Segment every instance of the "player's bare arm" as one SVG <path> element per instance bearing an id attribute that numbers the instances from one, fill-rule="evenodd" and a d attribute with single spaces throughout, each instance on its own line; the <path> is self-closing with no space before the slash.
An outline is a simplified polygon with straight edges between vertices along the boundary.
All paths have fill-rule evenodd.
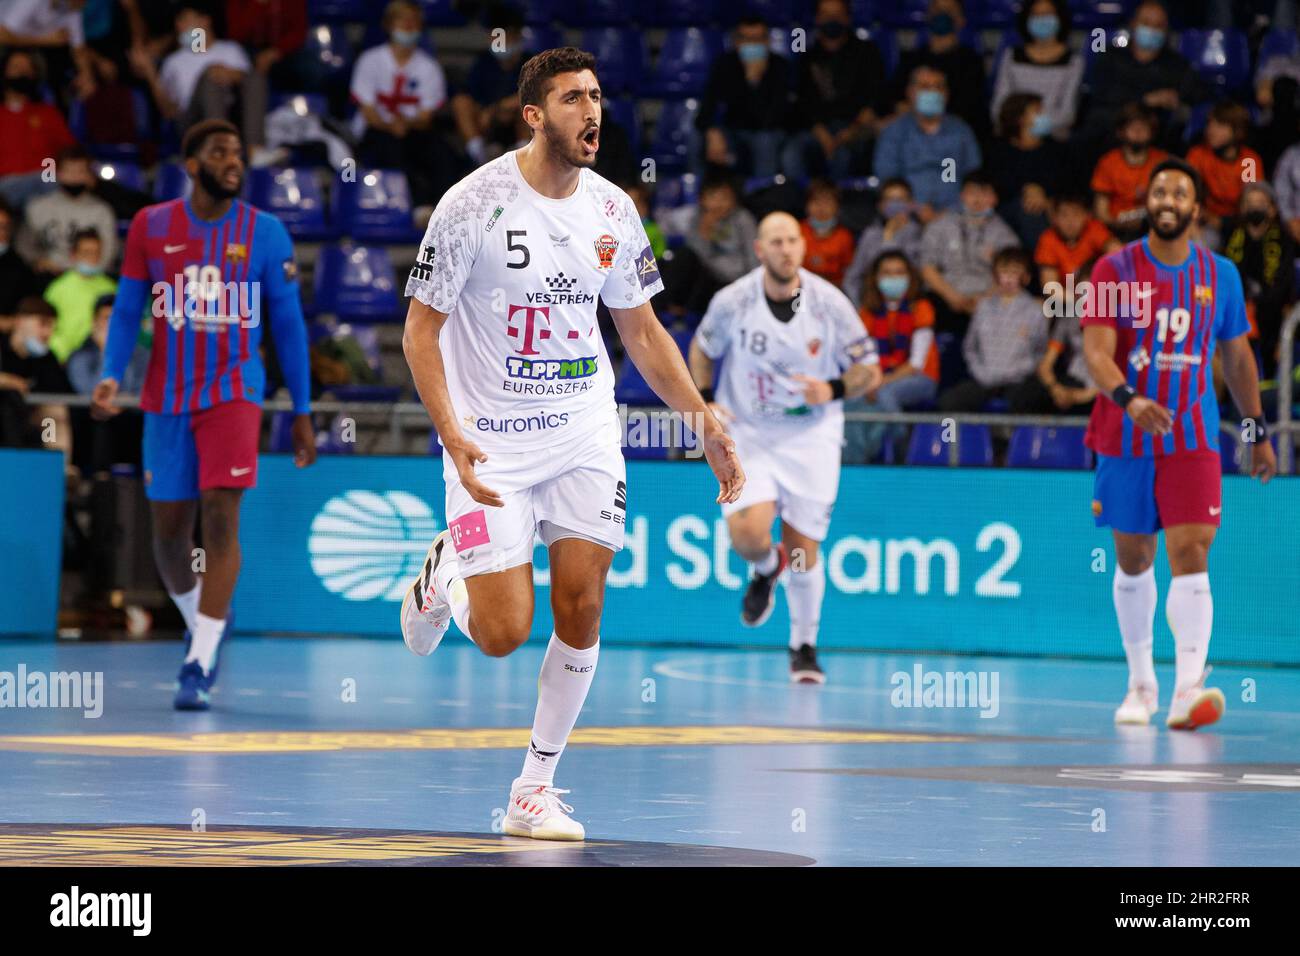
<path id="1" fill-rule="evenodd" d="M 703 395 L 713 387 L 715 362 L 702 349 L 693 337 L 690 344 L 687 359 L 690 375 L 697 389 Z M 731 411 L 716 401 L 708 401 L 706 406 L 725 427 L 735 417 Z"/>
<path id="2" fill-rule="evenodd" d="M 846 369 L 841 377 L 844 387 L 844 398 L 849 399 L 859 397 L 876 388 L 880 385 L 883 375 L 877 362 L 868 363 L 864 362 L 855 364 Z M 834 400 L 834 390 L 830 381 L 799 374 L 791 376 L 804 386 L 804 400 L 810 405 L 822 404 Z"/>
<path id="3" fill-rule="evenodd" d="M 476 502 L 500 508 L 504 503 L 499 493 L 487 487 L 474 475 L 474 465 L 487 460 L 487 456 L 476 444 L 465 437 L 456 419 L 447 385 L 444 363 L 437 336 L 449 316 L 411 298 L 403 334 L 403 350 L 419 395 L 447 452 L 452 458 L 464 487 Z"/>
<path id="4" fill-rule="evenodd" d="M 673 339 L 662 326 L 648 302 L 631 309 L 609 309 L 629 357 L 654 391 L 668 406 L 679 413 L 692 415 L 691 421 L 703 422 L 699 436 L 706 458 L 719 481 L 718 503 L 730 503 L 738 499 L 744 483 L 744 473 L 735 451 L 734 443 L 702 398 Z"/>
<path id="5" fill-rule="evenodd" d="M 1089 370 L 1101 393 L 1109 395 L 1127 380 L 1113 359 L 1117 338 L 1116 329 L 1098 325 L 1088 325 L 1083 328 L 1084 351 Z M 1141 395 L 1134 395 L 1126 405 L 1125 411 L 1138 427 L 1151 434 L 1164 435 L 1172 431 L 1173 417 L 1169 409 Z"/>
<path id="6" fill-rule="evenodd" d="M 1258 372 L 1253 351 L 1248 343 L 1247 334 L 1221 341 L 1223 377 L 1236 406 L 1245 417 L 1261 420 L 1263 414 L 1259 391 Z M 1250 475 L 1260 479 L 1261 483 L 1266 483 L 1277 473 L 1277 462 L 1272 446 L 1266 437 L 1262 436 L 1251 446 Z"/>

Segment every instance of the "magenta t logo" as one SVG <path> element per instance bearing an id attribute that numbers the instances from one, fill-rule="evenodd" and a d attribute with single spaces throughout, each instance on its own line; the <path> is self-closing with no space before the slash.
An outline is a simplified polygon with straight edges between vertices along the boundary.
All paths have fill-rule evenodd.
<path id="1" fill-rule="evenodd" d="M 507 334 L 517 339 L 522 337 L 522 348 L 517 350 L 519 354 L 529 356 L 541 354 L 534 347 L 535 340 L 545 340 L 550 338 L 551 332 L 549 328 L 538 328 L 537 318 L 539 314 L 549 326 L 549 306 L 526 306 L 513 304 L 509 306 Z M 519 326 L 510 324 L 517 312 L 524 313 L 522 330 Z"/>

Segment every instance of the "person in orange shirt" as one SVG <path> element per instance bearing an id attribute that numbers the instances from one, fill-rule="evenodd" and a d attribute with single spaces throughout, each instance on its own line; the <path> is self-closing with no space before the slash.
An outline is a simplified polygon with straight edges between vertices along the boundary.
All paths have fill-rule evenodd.
<path id="1" fill-rule="evenodd" d="M 1041 235 L 1033 256 L 1044 288 L 1053 283 L 1064 283 L 1068 275 L 1079 272 L 1082 267 L 1099 256 L 1119 248 L 1120 244 L 1106 227 L 1090 214 L 1088 200 L 1078 193 L 1063 193 L 1054 198 L 1050 212 L 1050 227 Z"/>
<path id="2" fill-rule="evenodd" d="M 1116 130 L 1120 145 L 1104 154 L 1095 167 L 1090 184 L 1095 194 L 1095 213 L 1097 218 L 1123 241 L 1130 241 L 1140 237 L 1145 229 L 1145 193 L 1151 170 L 1169 154 L 1151 145 L 1158 128 L 1154 114 L 1140 102 L 1133 102 L 1123 108 Z"/>
<path id="3" fill-rule="evenodd" d="M 1202 141 L 1187 152 L 1187 161 L 1202 177 L 1206 197 L 1202 205 L 1202 223 L 1218 231 L 1224 217 L 1236 215 L 1245 182 L 1261 182 L 1266 180 L 1262 160 L 1257 152 L 1244 144 L 1250 124 L 1249 112 L 1244 105 L 1226 100 L 1216 103 L 1209 113 Z"/>
<path id="4" fill-rule="evenodd" d="M 904 253 L 890 249 L 876 256 L 864 281 L 860 315 L 869 335 L 875 340 L 883 376 L 880 384 L 860 398 L 844 402 L 844 410 L 895 412 L 907 410 L 934 401 L 940 374 L 939 354 L 935 342 L 933 305 L 921 294 L 919 273 Z M 903 426 L 846 421 L 843 462 L 865 464 L 875 458 L 885 438 L 900 435 Z"/>
<path id="5" fill-rule="evenodd" d="M 816 179 L 810 183 L 806 198 L 807 217 L 801 223 L 801 229 L 806 245 L 805 268 L 838 286 L 842 285 L 844 274 L 854 257 L 854 235 L 838 221 L 840 202 L 838 189 L 829 181 Z"/>

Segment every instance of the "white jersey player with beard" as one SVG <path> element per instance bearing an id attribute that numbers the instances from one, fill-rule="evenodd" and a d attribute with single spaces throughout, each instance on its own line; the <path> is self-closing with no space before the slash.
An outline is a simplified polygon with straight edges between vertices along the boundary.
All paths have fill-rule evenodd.
<path id="1" fill-rule="evenodd" d="M 801 267 L 804 244 L 795 219 L 776 212 L 763 220 L 754 249 L 762 265 L 719 291 L 712 299 L 691 346 L 691 369 L 703 392 L 712 380 L 715 362 L 722 361 L 716 392 L 717 413 L 725 419 L 747 473 L 746 487 L 736 501 L 722 506 L 734 547 L 755 567 L 742 604 L 741 623 L 757 627 L 767 620 L 775 606 L 775 584 L 784 572 L 790 608 L 791 677 L 798 682 L 825 682 L 814 655 L 825 583 L 817 546 L 825 538 L 838 489 L 843 437 L 842 398 L 864 393 L 880 382 L 877 350 L 850 300 L 831 283 Z M 782 523 L 782 542 L 773 547 L 770 528 L 778 515 Z"/>
<path id="2" fill-rule="evenodd" d="M 542 52 L 525 63 L 518 83 L 523 116 L 533 131 L 532 142 L 479 168 L 446 193 L 432 215 L 405 291 L 411 297 L 403 343 L 416 385 L 442 443 L 448 529 L 437 536 L 403 603 L 400 626 L 407 646 L 422 657 L 434 651 L 452 620 L 489 657 L 509 654 L 529 638 L 534 602 L 531 561 L 537 537 L 548 547 L 554 629 L 542 664 L 532 736 L 521 773 L 511 786 L 503 828 L 510 835 L 578 841 L 585 833 L 553 785 L 555 768 L 595 675 L 605 580 L 613 555 L 622 547 L 629 498 L 611 368 L 596 318 L 597 299 L 608 307 L 629 358 L 664 402 L 696 424 L 706 456 L 720 483 L 719 503 L 734 500 L 745 482 L 732 442 L 696 390 L 676 345 L 655 316 L 648 300 L 663 287 L 650 244 L 631 197 L 592 170 L 599 144 L 600 92 L 591 55 L 567 46 Z"/>

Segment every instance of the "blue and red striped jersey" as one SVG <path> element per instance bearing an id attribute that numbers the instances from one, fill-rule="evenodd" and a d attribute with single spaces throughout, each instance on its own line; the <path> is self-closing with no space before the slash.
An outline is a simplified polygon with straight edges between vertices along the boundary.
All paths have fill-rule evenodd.
<path id="1" fill-rule="evenodd" d="M 1167 407 L 1173 416 L 1173 430 L 1163 437 L 1145 433 L 1107 394 L 1095 401 L 1084 442 L 1099 454 L 1118 457 L 1157 457 L 1194 451 L 1217 451 L 1220 414 L 1213 386 L 1212 361 L 1217 341 L 1246 334 L 1249 330 L 1241 278 L 1233 262 L 1193 242 L 1188 258 L 1179 266 L 1168 266 L 1155 259 L 1145 237 L 1099 259 L 1091 272 L 1091 291 L 1081 318 L 1082 325 L 1104 325 L 1117 329 L 1114 360 L 1135 392 Z"/>
<path id="2" fill-rule="evenodd" d="M 187 200 L 177 199 L 144 208 L 134 217 L 126 240 L 121 281 L 110 325 L 103 377 L 121 380 L 147 304 L 152 318 L 153 345 L 141 397 L 142 410 L 177 415 L 240 399 L 261 403 L 267 383 L 260 349 L 264 319 L 272 326 L 278 360 L 298 413 L 309 412 L 310 382 L 306 331 L 301 308 L 292 242 L 283 224 L 274 216 L 237 199 L 221 219 L 208 223 L 196 217 Z"/>

